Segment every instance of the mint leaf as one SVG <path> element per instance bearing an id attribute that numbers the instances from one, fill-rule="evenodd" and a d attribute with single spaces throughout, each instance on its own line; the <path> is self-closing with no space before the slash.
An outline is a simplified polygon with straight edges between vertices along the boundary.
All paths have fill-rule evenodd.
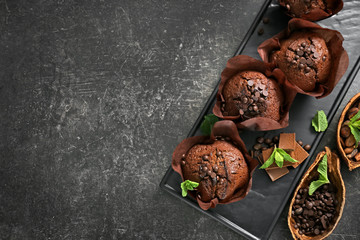
<path id="1" fill-rule="evenodd" d="M 318 180 L 311 182 L 310 186 L 309 187 L 309 194 L 310 196 L 320 187 L 324 184 L 329 183 L 329 181 L 327 175 L 327 155 L 325 154 L 323 158 L 320 162 L 317 169 L 320 175 Z"/>
<path id="2" fill-rule="evenodd" d="M 352 126 L 354 125 L 349 124 L 349 125 L 351 132 L 353 135 L 355 139 L 356 143 L 355 142 L 355 147 L 358 147 L 358 143 L 360 140 L 360 133 L 359 128 Z"/>
<path id="3" fill-rule="evenodd" d="M 275 160 L 276 146 L 275 147 L 272 153 L 269 158 L 270 159 L 267 159 L 264 163 L 260 168 L 260 169 L 264 169 L 270 167 L 268 166 L 272 165 Z"/>
<path id="4" fill-rule="evenodd" d="M 193 189 L 199 186 L 199 183 L 188 180 L 185 180 L 185 181 L 181 183 L 182 195 L 184 197 L 188 196 L 187 195 L 187 191 L 190 190 L 195 190 Z"/>
<path id="5" fill-rule="evenodd" d="M 292 158 L 287 152 L 280 148 L 278 148 L 279 153 L 281 153 L 282 157 L 283 155 L 284 160 L 295 163 L 295 162 L 299 162 L 298 161 Z"/>
<path id="6" fill-rule="evenodd" d="M 317 132 L 321 132 L 326 130 L 328 126 L 328 123 L 327 118 L 323 110 L 319 110 L 321 111 L 318 111 L 312 120 L 312 125 Z"/>
<path id="7" fill-rule="evenodd" d="M 353 123 L 357 121 L 360 117 L 360 111 L 358 111 L 356 115 L 355 115 L 350 119 L 350 123 Z"/>
<path id="8" fill-rule="evenodd" d="M 218 121 L 219 121 L 218 117 L 213 114 L 209 114 L 204 116 L 204 119 L 200 127 L 201 130 L 203 134 L 208 135 L 212 134 L 211 133 L 212 128 L 214 124 Z"/>
<path id="9" fill-rule="evenodd" d="M 283 167 L 283 163 L 285 159 L 285 161 L 293 162 L 297 162 L 298 161 L 294 159 L 287 153 L 282 149 L 280 148 L 276 148 L 276 145 L 271 155 L 267 161 L 260 167 L 260 169 L 264 169 L 269 167 L 269 166 L 273 164 L 274 160 L 276 164 L 276 165 L 281 168 Z"/>
<path id="10" fill-rule="evenodd" d="M 276 163 L 278 167 L 282 168 L 284 160 L 284 157 L 278 152 L 280 151 L 276 151 L 275 154 L 275 163 Z"/>

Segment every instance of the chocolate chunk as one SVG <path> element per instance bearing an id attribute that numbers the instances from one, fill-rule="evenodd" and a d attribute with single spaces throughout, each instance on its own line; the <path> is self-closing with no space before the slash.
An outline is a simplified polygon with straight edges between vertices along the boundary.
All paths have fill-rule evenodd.
<path id="1" fill-rule="evenodd" d="M 184 165 L 187 163 L 185 161 L 181 161 L 181 164 Z"/>
<path id="2" fill-rule="evenodd" d="M 297 55 L 301 56 L 305 53 L 301 50 L 299 51 L 297 51 Z"/>
<path id="3" fill-rule="evenodd" d="M 304 69 L 305 67 L 306 66 L 302 63 L 300 63 L 299 66 L 300 69 Z"/>
<path id="4" fill-rule="evenodd" d="M 262 92 L 263 96 L 267 97 L 268 96 L 268 92 L 265 90 Z"/>
<path id="5" fill-rule="evenodd" d="M 306 73 L 308 73 L 312 70 L 311 69 L 310 67 L 306 67 L 305 70 Z"/>
<path id="6" fill-rule="evenodd" d="M 219 168 L 218 167 L 215 163 L 213 166 L 213 171 L 216 172 L 217 172 Z"/>
<path id="7" fill-rule="evenodd" d="M 184 154 L 182 154 L 181 159 L 185 159 L 186 155 Z"/>
<path id="8" fill-rule="evenodd" d="M 209 156 L 207 155 L 203 155 L 202 158 L 204 161 L 208 161 L 209 160 Z"/>
<path id="9" fill-rule="evenodd" d="M 306 59 L 302 57 L 300 60 L 300 63 L 305 64 L 306 64 Z"/>
<path id="10" fill-rule="evenodd" d="M 216 150 L 216 153 L 217 157 L 221 157 L 222 153 L 222 152 L 218 150 L 217 152 Z"/>
<path id="11" fill-rule="evenodd" d="M 245 95 L 242 99 L 242 102 L 246 104 L 248 101 L 248 99 Z"/>
<path id="12" fill-rule="evenodd" d="M 318 58 L 319 57 L 319 53 L 318 52 L 314 52 L 313 56 L 315 57 L 313 58 Z"/>
<path id="13" fill-rule="evenodd" d="M 297 64 L 297 61 L 296 60 L 292 60 L 292 64 Z"/>
<path id="14" fill-rule="evenodd" d="M 246 83 L 250 86 L 253 86 L 254 85 L 254 81 L 252 80 L 250 80 Z"/>
<path id="15" fill-rule="evenodd" d="M 292 60 L 289 56 L 287 59 L 288 62 L 291 62 Z"/>
<path id="16" fill-rule="evenodd" d="M 322 58 L 323 62 L 324 61 L 326 60 L 326 56 L 324 55 Z"/>

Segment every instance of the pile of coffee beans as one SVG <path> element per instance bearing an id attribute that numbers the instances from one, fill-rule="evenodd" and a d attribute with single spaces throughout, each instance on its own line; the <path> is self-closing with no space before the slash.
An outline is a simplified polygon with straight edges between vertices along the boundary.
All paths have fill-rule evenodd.
<path id="1" fill-rule="evenodd" d="M 256 144 L 254 145 L 253 146 L 253 150 L 250 151 L 253 157 L 256 158 L 258 157 L 263 153 L 261 152 L 269 148 L 270 148 L 279 143 L 279 137 L 278 135 L 271 138 L 258 137 L 256 140 Z M 307 151 L 310 151 L 311 147 L 311 145 L 307 144 L 304 146 L 303 147 L 303 143 L 301 140 L 297 140 L 297 143 L 301 146 Z"/>
<path id="2" fill-rule="evenodd" d="M 315 191 L 312 196 L 309 196 L 308 191 L 308 187 L 304 188 L 301 188 L 296 196 L 296 199 L 293 205 L 291 215 L 295 221 L 294 228 L 298 229 L 298 233 L 301 235 L 315 236 L 323 233 L 335 221 L 334 217 L 337 213 L 336 208 L 338 202 L 335 197 L 336 191 L 335 187 L 330 183 L 322 186 Z"/>
<path id="3" fill-rule="evenodd" d="M 349 126 L 347 125 L 350 121 L 351 118 L 355 115 L 356 115 L 359 110 L 360 106 L 360 102 L 357 106 L 352 108 L 347 112 L 346 117 L 347 120 L 342 123 L 342 128 L 341 126 L 340 134 L 341 138 L 340 139 L 341 144 L 347 157 L 348 158 L 353 161 L 360 161 L 360 144 L 356 149 L 356 141 L 350 130 Z"/>

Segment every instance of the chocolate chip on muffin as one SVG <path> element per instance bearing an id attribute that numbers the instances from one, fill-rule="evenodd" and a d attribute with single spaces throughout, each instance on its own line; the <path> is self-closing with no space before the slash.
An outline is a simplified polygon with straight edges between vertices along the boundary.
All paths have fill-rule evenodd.
<path id="1" fill-rule="evenodd" d="M 202 201 L 207 202 L 215 198 L 219 198 L 220 202 L 229 200 L 236 191 L 248 184 L 250 176 L 248 167 L 244 157 L 240 150 L 230 143 L 223 140 L 217 140 L 211 144 L 197 144 L 190 149 L 186 155 L 182 168 L 184 179 L 188 179 L 200 183 L 197 189 L 197 195 Z"/>
<path id="2" fill-rule="evenodd" d="M 256 117 L 266 117 L 278 121 L 280 118 L 280 108 L 283 102 L 283 93 L 276 81 L 270 78 L 268 78 L 262 73 L 254 71 L 243 71 L 231 78 L 226 84 L 223 89 L 224 102 L 221 108 L 224 116 L 236 116 L 240 115 L 241 119 L 244 120 Z"/>
<path id="3" fill-rule="evenodd" d="M 281 49 L 273 52 L 270 57 L 270 61 L 274 61 L 287 77 L 289 81 L 304 91 L 311 91 L 315 89 L 317 83 L 322 83 L 327 80 L 327 78 L 331 69 L 331 57 L 325 41 L 321 36 L 316 33 L 309 31 L 298 31 L 291 34 L 289 38 L 280 41 Z"/>
<path id="4" fill-rule="evenodd" d="M 309 14 L 311 10 L 319 9 L 325 11 L 327 10 L 327 4 L 325 0 L 283 0 L 282 3 L 286 8 L 289 13 L 294 17 L 298 17 L 300 18 L 304 15 Z"/>

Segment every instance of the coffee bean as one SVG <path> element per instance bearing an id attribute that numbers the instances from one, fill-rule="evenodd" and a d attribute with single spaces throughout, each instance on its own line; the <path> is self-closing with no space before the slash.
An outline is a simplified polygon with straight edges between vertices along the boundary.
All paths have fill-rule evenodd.
<path id="1" fill-rule="evenodd" d="M 357 107 L 353 107 L 355 108 L 350 108 L 352 109 L 348 110 L 348 114 L 347 112 L 348 115 L 349 120 L 350 119 L 354 116 L 356 115 L 359 110 Z"/>
<path id="2" fill-rule="evenodd" d="M 308 209 L 312 209 L 313 205 L 312 202 L 306 201 L 306 208 Z"/>
<path id="3" fill-rule="evenodd" d="M 287 59 L 288 62 L 291 62 L 292 60 L 289 56 Z"/>
<path id="4" fill-rule="evenodd" d="M 301 50 L 299 51 L 297 51 L 297 55 L 301 56 L 305 53 Z"/>
<path id="5" fill-rule="evenodd" d="M 218 171 L 218 167 L 215 163 L 213 166 L 213 171 L 216 172 Z"/>
<path id="6" fill-rule="evenodd" d="M 252 105 L 251 107 L 250 105 L 248 108 L 249 111 L 252 111 L 253 109 Z"/>
<path id="7" fill-rule="evenodd" d="M 203 166 L 205 167 L 202 167 L 202 171 L 207 172 L 208 171 L 208 167 L 207 166 Z"/>
<path id="8" fill-rule="evenodd" d="M 278 143 L 279 141 L 279 136 L 274 136 L 272 140 L 274 143 Z"/>
<path id="9" fill-rule="evenodd" d="M 359 152 L 358 151 L 357 147 L 356 149 L 354 149 L 351 153 L 347 155 L 348 158 L 352 158 L 356 156 L 355 155 Z"/>
<path id="10" fill-rule="evenodd" d="M 357 153 L 354 158 L 355 158 L 355 159 L 357 162 L 360 161 L 360 153 Z"/>
<path id="11" fill-rule="evenodd" d="M 350 126 L 345 126 L 347 125 L 343 126 L 342 125 L 340 132 L 341 137 L 346 138 L 350 136 L 351 132 L 350 128 L 348 127 Z"/>
<path id="12" fill-rule="evenodd" d="M 268 17 L 264 17 L 263 19 L 263 23 L 266 24 L 267 24 L 271 21 L 270 20 Z"/>
<path id="13" fill-rule="evenodd" d="M 298 235 L 303 235 L 303 233 L 300 229 L 298 233 L 300 234 Z"/>
<path id="14" fill-rule="evenodd" d="M 303 146 L 303 142 L 300 140 L 298 140 L 297 143 L 301 146 Z"/>
<path id="15" fill-rule="evenodd" d="M 259 142 L 258 144 L 256 144 L 253 146 L 254 150 L 259 150 L 263 147 L 262 146 Z"/>
<path id="16" fill-rule="evenodd" d="M 264 142 L 264 138 L 263 137 L 259 137 L 256 139 L 257 143 L 263 144 L 262 143 Z"/>
<path id="17" fill-rule="evenodd" d="M 305 41 L 304 43 L 303 41 L 301 44 L 302 47 L 305 47 L 306 45 Z"/>
<path id="18" fill-rule="evenodd" d="M 354 147 L 349 147 L 351 148 L 345 148 L 344 150 L 345 154 L 350 154 L 354 149 Z"/>
<path id="19" fill-rule="evenodd" d="M 353 135 L 351 135 L 347 138 L 346 138 L 345 142 L 345 146 L 347 147 L 351 147 L 351 146 L 355 145 L 356 141 Z"/>
<path id="20" fill-rule="evenodd" d="M 305 64 L 306 64 L 306 59 L 302 57 L 300 60 L 300 63 Z"/>
<path id="21" fill-rule="evenodd" d="M 322 58 L 323 62 L 324 61 L 326 60 L 326 56 L 324 55 Z"/>
<path id="22" fill-rule="evenodd" d="M 181 164 L 184 165 L 187 163 L 185 161 L 181 161 Z"/>
<path id="23" fill-rule="evenodd" d="M 315 230 L 314 228 L 314 233 L 315 235 L 319 235 L 320 234 L 320 230 L 316 228 Z"/>
<path id="24" fill-rule="evenodd" d="M 264 29 L 262 28 L 261 27 L 258 31 L 258 35 L 260 35 L 264 34 Z"/>
<path id="25" fill-rule="evenodd" d="M 304 69 L 305 67 L 306 66 L 302 63 L 300 63 L 299 66 L 300 69 Z"/>
<path id="26" fill-rule="evenodd" d="M 218 150 L 217 152 L 216 150 L 216 153 L 217 157 L 221 157 L 222 153 L 222 152 Z"/>
<path id="27" fill-rule="evenodd" d="M 272 144 L 272 140 L 270 138 L 266 138 L 264 142 L 269 145 L 271 142 Z"/>
<path id="28" fill-rule="evenodd" d="M 264 147 L 263 146 L 261 150 L 264 151 L 268 149 L 269 148 Z"/>
<path id="29" fill-rule="evenodd" d="M 292 60 L 292 64 L 297 64 L 297 61 L 296 60 Z"/>
<path id="30" fill-rule="evenodd" d="M 301 208 L 296 209 L 295 212 L 296 215 L 300 215 L 303 211 L 303 208 L 299 207 Z"/>
<path id="31" fill-rule="evenodd" d="M 312 70 L 311 69 L 310 67 L 306 67 L 305 70 L 306 73 L 308 73 Z"/>
<path id="32" fill-rule="evenodd" d="M 242 99 L 242 102 L 246 104 L 248 101 L 248 99 L 245 95 Z"/>
<path id="33" fill-rule="evenodd" d="M 310 151 L 311 147 L 311 145 L 307 144 L 304 146 L 304 148 L 306 151 Z"/>

